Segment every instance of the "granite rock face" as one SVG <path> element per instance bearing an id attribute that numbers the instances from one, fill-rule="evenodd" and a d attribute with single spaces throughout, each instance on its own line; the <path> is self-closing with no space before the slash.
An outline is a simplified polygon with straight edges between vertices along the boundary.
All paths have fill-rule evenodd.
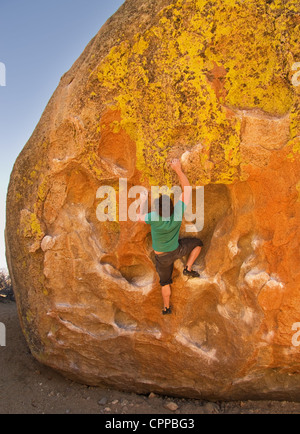
<path id="1" fill-rule="evenodd" d="M 107 22 L 59 84 L 31 138 L 16 161 L 8 191 L 6 236 L 7 258 L 16 296 L 21 324 L 30 349 L 38 360 L 72 379 L 91 385 L 102 384 L 140 393 L 151 392 L 206 399 L 300 398 L 300 353 L 297 334 L 300 317 L 300 114 L 297 64 L 300 60 L 300 9 L 298 0 L 229 0 L 127 0 L 115 15 Z M 154 266 L 149 227 L 130 221 L 100 222 L 97 216 L 99 187 L 109 185 L 118 190 L 120 178 L 127 179 L 129 186 L 176 185 L 177 181 L 165 162 L 172 157 L 182 157 L 183 166 L 194 187 L 205 185 L 205 219 L 203 232 L 196 234 L 204 241 L 204 248 L 196 266 L 201 273 L 202 279 L 188 280 L 182 275 L 184 261 L 175 263 L 172 302 L 175 314 L 166 318 L 161 315 L 161 292 Z M 181 235 L 189 235 L 184 222 Z"/>

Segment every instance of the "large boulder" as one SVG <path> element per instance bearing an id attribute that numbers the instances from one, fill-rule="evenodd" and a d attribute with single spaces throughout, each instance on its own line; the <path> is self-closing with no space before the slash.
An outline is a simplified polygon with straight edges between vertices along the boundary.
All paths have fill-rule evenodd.
<path id="1" fill-rule="evenodd" d="M 91 385 L 106 385 L 140 393 L 154 392 L 186 397 L 213 399 L 278 398 L 300 398 L 300 353 L 297 333 L 300 319 L 300 141 L 299 72 L 300 6 L 298 0 L 154 0 L 127 0 L 114 16 L 106 23 L 61 81 L 32 136 L 16 161 L 8 190 L 6 240 L 8 265 L 12 277 L 22 328 L 33 355 L 40 361 L 72 379 Z M 172 302 L 175 314 L 167 317 L 161 315 L 162 302 L 158 277 L 155 271 L 149 227 L 132 221 L 100 221 L 96 213 L 101 200 L 96 193 L 100 186 L 112 186 L 118 191 L 120 178 L 127 179 L 128 186 L 176 185 L 178 181 L 165 162 L 172 157 L 181 157 L 184 168 L 193 186 L 205 186 L 205 224 L 201 234 L 187 233 L 184 222 L 181 235 L 199 236 L 205 244 L 197 265 L 202 279 L 188 280 L 182 275 L 183 260 L 175 263 Z"/>

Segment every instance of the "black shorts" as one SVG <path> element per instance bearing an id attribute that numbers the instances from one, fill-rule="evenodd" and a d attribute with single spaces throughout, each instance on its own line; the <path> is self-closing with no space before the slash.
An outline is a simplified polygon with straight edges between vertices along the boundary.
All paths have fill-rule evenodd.
<path id="1" fill-rule="evenodd" d="M 159 254 L 160 255 L 155 254 L 156 269 L 159 275 L 160 279 L 160 285 L 163 286 L 173 283 L 172 276 L 173 272 L 174 262 L 178 259 L 190 254 L 197 246 L 203 247 L 203 243 L 200 239 L 194 238 L 184 238 L 179 240 L 179 247 L 175 250 L 167 253 Z"/>

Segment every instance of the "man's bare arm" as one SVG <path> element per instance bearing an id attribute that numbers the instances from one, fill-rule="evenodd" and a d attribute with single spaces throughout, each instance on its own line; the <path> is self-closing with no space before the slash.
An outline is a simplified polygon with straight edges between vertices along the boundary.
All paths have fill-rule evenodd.
<path id="1" fill-rule="evenodd" d="M 181 163 L 179 159 L 173 159 L 171 163 L 171 166 L 173 170 L 177 173 L 179 180 L 183 192 L 181 198 L 179 199 L 186 204 L 187 206 L 189 202 L 191 197 L 192 192 L 192 188 L 188 179 L 182 169 Z"/>

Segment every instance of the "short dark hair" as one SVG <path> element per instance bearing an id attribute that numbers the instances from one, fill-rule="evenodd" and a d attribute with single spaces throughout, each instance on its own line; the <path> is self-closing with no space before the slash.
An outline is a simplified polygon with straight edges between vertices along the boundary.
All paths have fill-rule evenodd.
<path id="1" fill-rule="evenodd" d="M 160 195 L 160 197 L 159 198 L 155 200 L 154 204 L 155 210 L 161 217 L 167 218 L 171 217 L 174 213 L 174 205 L 172 200 L 170 196 L 166 195 Z"/>

